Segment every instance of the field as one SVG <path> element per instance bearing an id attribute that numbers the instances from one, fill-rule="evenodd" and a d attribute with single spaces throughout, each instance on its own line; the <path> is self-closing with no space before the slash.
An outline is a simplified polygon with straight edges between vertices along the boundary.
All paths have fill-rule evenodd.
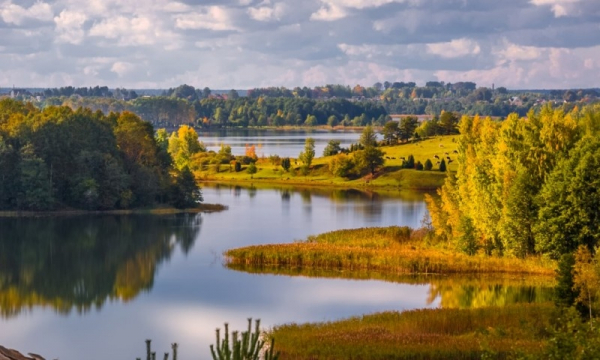
<path id="1" fill-rule="evenodd" d="M 244 183 L 248 182 L 257 183 L 284 184 L 322 186 L 352 187 L 356 188 L 371 187 L 381 187 L 422 190 L 433 190 L 438 188 L 442 185 L 447 174 L 456 170 L 456 163 L 450 163 L 447 168 L 449 172 L 442 172 L 438 171 L 437 159 L 433 156 L 455 158 L 454 150 L 456 150 L 458 136 L 445 136 L 427 139 L 416 143 L 380 147 L 385 154 L 385 164 L 374 177 L 370 175 L 362 178 L 351 180 L 333 176 L 329 171 L 328 165 L 332 157 L 319 157 L 314 159 L 310 170 L 307 174 L 303 174 L 300 167 L 301 162 L 296 159 L 292 159 L 292 167 L 289 172 L 284 171 L 279 165 L 273 165 L 268 158 L 259 158 L 256 164 L 258 172 L 250 176 L 246 171 L 245 165 L 240 172 L 234 172 L 231 165 L 211 165 L 205 170 L 195 172 L 196 177 L 203 181 L 214 181 L 230 183 Z M 431 160 L 434 166 L 432 171 L 419 171 L 412 169 L 402 169 L 402 157 L 406 158 L 412 154 L 418 162 L 424 163 L 427 159 Z"/>
<path id="2" fill-rule="evenodd" d="M 554 276 L 555 263 L 538 258 L 519 259 L 506 257 L 483 256 L 469 256 L 451 249 L 447 249 L 441 244 L 431 245 L 424 239 L 423 229 L 415 231 L 406 227 L 389 227 L 387 228 L 369 228 L 349 230 L 341 230 L 310 237 L 305 241 L 286 244 L 252 246 L 230 250 L 225 253 L 229 265 L 241 270 L 245 267 L 251 268 L 306 268 L 324 270 L 342 270 L 380 272 L 396 274 L 520 274 Z"/>

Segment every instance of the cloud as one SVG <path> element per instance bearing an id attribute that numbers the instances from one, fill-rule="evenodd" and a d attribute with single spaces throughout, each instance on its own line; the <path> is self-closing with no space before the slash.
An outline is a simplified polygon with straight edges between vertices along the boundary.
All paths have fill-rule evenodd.
<path id="1" fill-rule="evenodd" d="M 444 58 L 453 58 L 479 54 L 481 51 L 479 44 L 475 41 L 465 38 L 460 39 L 456 39 L 449 42 L 427 44 L 427 49 L 429 53 L 440 56 Z"/>
<path id="2" fill-rule="evenodd" d="M 86 14 L 64 10 L 56 17 L 53 18 L 56 26 L 55 29 L 57 36 L 56 41 L 60 42 L 76 44 L 80 44 L 84 38 L 85 33 L 82 27 L 87 19 Z"/>
<path id="3" fill-rule="evenodd" d="M 204 29 L 218 31 L 237 30 L 233 23 L 231 16 L 227 9 L 220 6 L 210 6 L 203 9 L 199 12 L 194 12 L 186 14 L 180 14 L 175 17 L 175 26 L 180 29 Z"/>
<path id="4" fill-rule="evenodd" d="M 454 0 L 450 1 L 432 0 L 140 0 L 0 0 L 0 65 L 2 82 L 23 86 L 103 85 L 132 87 L 173 87 L 183 83 L 220 89 L 245 88 L 260 86 L 311 86 L 329 83 L 370 85 L 378 81 L 416 81 L 468 79 L 483 84 L 493 81 L 514 88 L 556 86 L 597 87 L 600 20 L 600 1 L 594 0 Z"/>
<path id="5" fill-rule="evenodd" d="M 263 21 L 280 20 L 282 15 L 285 11 L 285 4 L 279 3 L 272 7 L 262 6 L 248 9 L 248 13 L 251 18 L 258 21 Z"/>
<path id="6" fill-rule="evenodd" d="M 20 25 L 27 19 L 32 19 L 42 21 L 52 21 L 54 14 L 50 5 L 43 2 L 37 2 L 28 8 L 24 8 L 9 1 L 1 4 L 0 12 L 0 16 L 6 24 Z"/>

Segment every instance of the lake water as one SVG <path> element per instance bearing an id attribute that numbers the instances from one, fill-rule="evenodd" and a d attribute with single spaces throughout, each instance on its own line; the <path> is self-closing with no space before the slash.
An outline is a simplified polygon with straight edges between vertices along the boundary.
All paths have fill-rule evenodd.
<path id="1" fill-rule="evenodd" d="M 233 155 L 244 155 L 246 146 L 254 145 L 257 156 L 263 156 L 278 155 L 281 157 L 289 157 L 296 158 L 304 149 L 305 141 L 309 136 L 315 140 L 315 152 L 317 156 L 322 156 L 324 148 L 330 140 L 336 140 L 340 141 L 342 147 L 347 148 L 353 143 L 357 143 L 360 137 L 361 131 L 331 131 L 319 129 L 311 130 L 291 130 L 269 129 L 225 129 L 218 131 L 199 131 L 199 139 L 204 143 L 208 150 L 218 151 L 222 144 L 231 146 Z"/>
<path id="2" fill-rule="evenodd" d="M 229 205 L 229 210 L 212 214 L 153 216 L 90 216 L 52 218 L 0 219 L 0 344 L 26 352 L 35 352 L 51 359 L 134 359 L 145 355 L 145 339 L 151 339 L 159 357 L 170 348 L 170 343 L 179 342 L 180 359 L 209 359 L 209 345 L 214 342 L 214 330 L 229 321 L 231 329 L 245 329 L 247 317 L 260 318 L 266 328 L 282 323 L 333 320 L 381 311 L 443 306 L 460 307 L 481 306 L 519 301 L 534 301 L 547 297 L 549 290 L 520 285 L 516 282 L 444 279 L 410 279 L 405 283 L 252 274 L 229 269 L 223 266 L 222 252 L 229 248 L 257 244 L 288 242 L 336 229 L 396 225 L 419 226 L 426 210 L 422 194 L 406 193 L 392 196 L 354 191 L 322 190 L 263 189 L 222 186 L 203 188 L 205 202 Z"/>

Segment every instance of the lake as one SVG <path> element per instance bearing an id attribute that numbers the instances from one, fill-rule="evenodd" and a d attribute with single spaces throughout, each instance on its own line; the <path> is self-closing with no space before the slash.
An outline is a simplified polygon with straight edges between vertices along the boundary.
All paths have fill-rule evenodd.
<path id="1" fill-rule="evenodd" d="M 253 274 L 232 270 L 223 266 L 222 252 L 229 248 L 257 244 L 289 242 L 336 229 L 396 225 L 419 226 L 426 211 L 422 193 L 384 194 L 337 190 L 214 186 L 203 188 L 205 202 L 229 205 L 229 210 L 211 214 L 152 216 L 147 215 L 22 218 L 0 218 L 0 341 L 2 345 L 25 352 L 35 352 L 51 359 L 134 359 L 145 355 L 145 339 L 151 339 L 159 357 L 170 348 L 171 342 L 179 342 L 180 359 L 209 359 L 209 345 L 214 342 L 214 330 L 229 321 L 231 329 L 245 329 L 248 317 L 260 318 L 265 327 L 292 322 L 327 321 L 387 310 L 402 310 L 429 307 L 465 307 L 544 300 L 549 297 L 549 289 L 533 287 L 516 280 L 485 280 L 473 278 L 407 278 L 406 283 L 348 280 L 332 277 L 312 277 Z"/>
<path id="2" fill-rule="evenodd" d="M 336 140 L 340 141 L 341 147 L 347 148 L 353 143 L 357 143 L 361 135 L 361 131 L 348 130 L 347 131 L 315 129 L 314 130 L 252 129 L 222 129 L 224 130 L 199 131 L 199 138 L 209 150 L 218 151 L 222 145 L 227 145 L 231 147 L 233 155 L 244 155 L 246 146 L 254 145 L 257 156 L 263 156 L 278 155 L 281 157 L 289 157 L 296 158 L 304 149 L 305 141 L 309 136 L 315 140 L 315 152 L 317 156 L 322 156 L 324 148 L 330 140 Z"/>

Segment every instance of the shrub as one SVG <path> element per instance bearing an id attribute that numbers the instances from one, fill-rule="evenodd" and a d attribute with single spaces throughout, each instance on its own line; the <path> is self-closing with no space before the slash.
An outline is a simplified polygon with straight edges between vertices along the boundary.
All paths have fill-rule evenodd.
<path id="1" fill-rule="evenodd" d="M 423 164 L 419 161 L 415 164 L 415 169 L 421 171 L 425 168 L 424 167 Z"/>
<path id="2" fill-rule="evenodd" d="M 424 169 L 428 171 L 432 170 L 433 166 L 433 165 L 430 159 L 427 159 L 424 165 Z"/>

